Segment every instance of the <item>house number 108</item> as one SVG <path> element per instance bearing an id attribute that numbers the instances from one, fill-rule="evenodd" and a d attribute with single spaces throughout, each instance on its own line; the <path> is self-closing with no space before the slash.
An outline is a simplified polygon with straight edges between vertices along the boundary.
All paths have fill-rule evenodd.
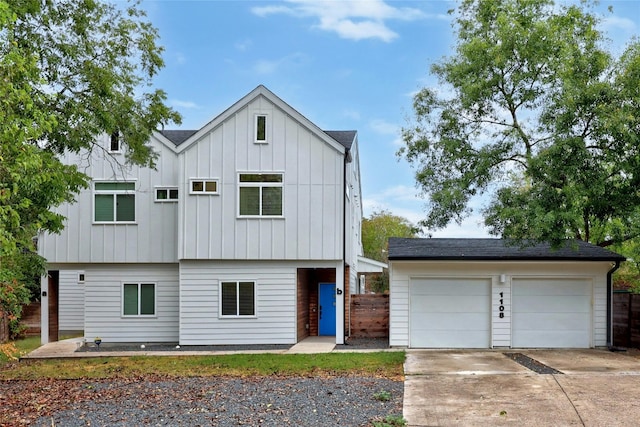
<path id="1" fill-rule="evenodd" d="M 504 318 L 504 308 L 505 310 L 503 303 L 504 305 L 503 298 L 504 294 L 505 293 L 501 292 L 499 293 L 500 297 L 499 304 L 500 302 L 499 309 L 499 318 Z"/>

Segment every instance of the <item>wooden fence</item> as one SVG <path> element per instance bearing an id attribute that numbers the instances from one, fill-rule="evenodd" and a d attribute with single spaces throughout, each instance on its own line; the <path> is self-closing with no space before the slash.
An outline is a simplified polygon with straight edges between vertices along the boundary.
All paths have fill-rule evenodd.
<path id="1" fill-rule="evenodd" d="M 350 305 L 351 309 L 350 316 L 350 336 L 355 337 L 378 338 L 384 338 L 389 336 L 389 295 L 381 294 L 352 294 Z"/>
<path id="2" fill-rule="evenodd" d="M 617 347 L 640 348 L 640 294 L 622 293 L 617 292 L 613 294 L 613 345 Z"/>

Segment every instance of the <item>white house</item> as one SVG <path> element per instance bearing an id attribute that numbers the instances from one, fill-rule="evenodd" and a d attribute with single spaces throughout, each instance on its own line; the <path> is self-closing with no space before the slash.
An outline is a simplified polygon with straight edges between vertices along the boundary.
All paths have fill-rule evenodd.
<path id="1" fill-rule="evenodd" d="M 499 239 L 411 239 L 391 238 L 389 243 L 390 297 L 390 346 L 417 348 L 581 348 L 611 346 L 612 316 L 612 297 L 611 274 L 625 258 L 608 250 L 580 241 L 568 242 L 566 246 L 555 250 L 546 245 L 519 247 Z"/>
<path id="2" fill-rule="evenodd" d="M 150 142 L 159 155 L 156 169 L 125 166 L 123 148 L 116 137 L 105 136 L 98 142 L 104 150 L 94 149 L 91 154 L 67 155 L 64 161 L 79 165 L 92 179 L 90 188 L 78 194 L 76 203 L 62 206 L 59 211 L 68 218 L 61 235 L 42 234 L 39 241 L 39 253 L 48 260 L 48 275 L 42 279 L 42 343 L 57 339 L 58 331 L 82 330 L 88 340 L 99 335 L 104 342 L 178 342 L 183 345 L 250 344 L 293 344 L 310 335 L 335 335 L 337 344 L 345 341 L 346 295 L 357 292 L 358 257 L 362 255 L 360 232 L 362 213 L 357 131 L 323 131 L 266 88 L 259 86 L 199 130 L 155 132 Z"/>

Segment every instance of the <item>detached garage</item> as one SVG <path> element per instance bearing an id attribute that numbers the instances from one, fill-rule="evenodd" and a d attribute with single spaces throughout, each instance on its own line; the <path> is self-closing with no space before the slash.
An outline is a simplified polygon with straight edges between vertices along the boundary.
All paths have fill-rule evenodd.
<path id="1" fill-rule="evenodd" d="M 580 241 L 571 241 L 563 248 L 553 249 L 546 245 L 535 245 L 522 248 L 500 239 L 414 239 L 390 238 L 389 243 L 390 298 L 390 345 L 413 348 L 584 348 L 608 346 L 611 341 L 611 288 L 610 275 L 625 258 L 608 250 Z"/>

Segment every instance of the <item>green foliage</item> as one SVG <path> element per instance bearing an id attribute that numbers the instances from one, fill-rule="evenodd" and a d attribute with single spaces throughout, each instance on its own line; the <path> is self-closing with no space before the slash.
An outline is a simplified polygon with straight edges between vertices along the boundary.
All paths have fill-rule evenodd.
<path id="1" fill-rule="evenodd" d="M 640 236 L 640 194 L 637 190 L 640 173 L 640 113 L 640 42 L 632 41 L 618 59 L 601 48 L 606 45 L 604 37 L 597 29 L 599 18 L 589 11 L 590 2 L 577 5 L 556 5 L 550 0 L 463 0 L 454 17 L 458 41 L 455 54 L 432 66 L 432 72 L 448 90 L 424 88 L 414 98 L 414 120 L 403 131 L 405 146 L 398 151 L 416 168 L 417 182 L 430 201 L 428 214 L 422 225 L 434 229 L 444 227 L 453 221 L 460 223 L 470 212 L 469 198 L 486 193 L 493 197 L 483 214 L 492 234 L 518 239 L 530 239 L 558 244 L 566 238 L 576 238 L 605 246 Z"/>
<path id="2" fill-rule="evenodd" d="M 420 229 L 405 218 L 394 215 L 389 210 L 380 209 L 373 211 L 369 218 L 364 218 L 362 222 L 362 241 L 364 256 L 371 259 L 386 263 L 387 261 L 388 237 L 415 237 L 420 233 Z"/>
<path id="3" fill-rule="evenodd" d="M 640 293 L 640 238 L 636 238 L 611 247 L 616 252 L 626 257 L 627 259 L 613 275 L 614 289 L 627 289 L 635 293 Z"/>
<path id="4" fill-rule="evenodd" d="M 11 275 L 11 271 L 6 269 L 0 269 L 0 316 L 4 315 L 8 318 L 10 339 L 14 339 L 21 334 L 22 328 L 19 322 L 22 312 L 23 306 L 28 304 L 30 295 L 29 289 L 21 282 Z"/>
<path id="5" fill-rule="evenodd" d="M 390 392 L 385 390 L 382 390 L 373 394 L 373 396 L 376 400 L 385 402 L 390 400 L 391 398 L 391 394 Z"/>
<path id="6" fill-rule="evenodd" d="M 64 202 L 73 202 L 75 194 L 87 187 L 89 178 L 74 165 L 63 165 L 58 156 L 68 152 L 90 151 L 102 148 L 95 142 L 100 135 L 117 133 L 122 136 L 128 162 L 153 167 L 156 155 L 148 144 L 150 133 L 170 122 L 180 122 L 180 116 L 164 104 L 166 96 L 163 91 L 152 88 L 152 79 L 163 65 L 161 47 L 156 45 L 157 30 L 143 19 L 145 15 L 136 3 L 121 10 L 113 4 L 94 0 L 65 0 L 52 1 L 26 0 L 0 3 L 0 274 L 5 278 L 4 285 L 18 292 L 25 286 L 14 279 L 22 274 L 20 268 L 9 271 L 7 266 L 17 263 L 22 254 L 34 251 L 32 240 L 40 232 L 61 232 L 65 218 L 54 210 Z"/>
<path id="7" fill-rule="evenodd" d="M 15 341 L 11 341 L 4 344 L 0 344 L 0 368 L 7 362 L 18 360 L 22 356 L 27 354 L 39 347 L 40 347 L 40 336 L 35 336 L 33 337 L 23 338 Z"/>
<path id="8" fill-rule="evenodd" d="M 161 58 L 162 48 L 156 45 L 157 31 L 144 19 L 144 13 L 134 4 L 122 11 L 112 4 L 95 1 L 66 0 L 46 2 L 32 0 L 23 2 L 1 2 L 0 7 L 0 257 L 31 246 L 29 242 L 40 230 L 59 232 L 63 226 L 63 217 L 51 210 L 62 203 L 74 201 L 74 195 L 87 186 L 88 178 L 73 165 L 63 165 L 58 158 L 59 154 L 99 148 L 95 143 L 98 136 L 118 132 L 123 138 L 128 160 L 136 164 L 153 166 L 156 155 L 148 144 L 150 132 L 172 121 L 179 122 L 180 116 L 164 104 L 166 96 L 161 90 L 151 89 L 152 78 L 164 64 Z"/>
<path id="9" fill-rule="evenodd" d="M 312 356 L 301 354 L 246 354 L 195 356 L 146 356 L 79 359 L 69 360 L 40 360 L 18 365 L 10 371 L 0 371 L 0 379 L 30 379 L 47 378 L 62 379 L 132 377 L 149 374 L 173 376 L 223 376 L 246 377 L 277 375 L 300 376 L 326 376 L 347 374 L 398 379 L 403 376 L 404 351 L 392 352 L 355 353 L 341 352 L 318 354 Z"/>
<path id="10" fill-rule="evenodd" d="M 374 427 L 403 427 L 407 425 L 405 419 L 400 415 L 388 415 L 381 421 L 374 421 L 373 424 Z"/>
<path id="11" fill-rule="evenodd" d="M 365 257 L 379 261 L 384 263 L 388 263 L 388 237 L 404 237 L 409 238 L 416 237 L 420 233 L 420 229 L 405 218 L 394 215 L 388 210 L 380 209 L 373 211 L 369 218 L 364 218 L 361 227 L 363 251 Z M 385 270 L 383 273 L 377 276 L 373 276 L 370 281 L 372 290 L 377 293 L 383 292 L 389 289 L 389 280 L 388 271 Z"/>

